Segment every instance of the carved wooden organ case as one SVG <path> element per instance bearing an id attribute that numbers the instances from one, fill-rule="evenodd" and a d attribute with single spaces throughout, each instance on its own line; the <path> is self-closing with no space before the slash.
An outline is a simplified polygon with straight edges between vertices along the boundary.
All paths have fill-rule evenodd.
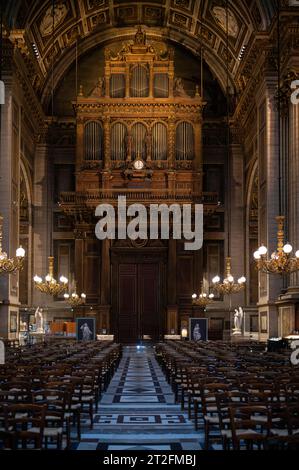
<path id="1" fill-rule="evenodd" d="M 99 201 L 106 199 L 116 202 L 119 193 L 126 194 L 128 200 L 133 199 L 147 203 L 158 199 L 187 202 L 202 197 L 202 147 L 201 142 L 203 102 L 198 92 L 192 98 L 185 93 L 181 80 L 174 75 L 174 50 L 167 50 L 163 53 L 157 51 L 154 46 L 146 44 L 145 34 L 139 29 L 132 44 L 124 46 L 116 55 L 107 48 L 105 52 L 105 77 L 101 77 L 93 91 L 85 97 L 82 87 L 74 107 L 76 112 L 77 122 L 76 196 L 86 204 L 94 206 Z"/>
<path id="2" fill-rule="evenodd" d="M 197 88 L 192 98 L 185 92 L 181 79 L 175 76 L 173 49 L 167 49 L 162 52 L 153 44 L 147 44 L 145 35 L 139 28 L 134 41 L 124 46 L 116 53 L 107 48 L 105 52 L 105 75 L 99 79 L 93 90 L 86 96 L 82 86 L 74 106 L 77 125 L 76 192 L 61 194 L 61 209 L 74 219 L 76 241 L 75 250 L 76 280 L 83 289 L 87 289 L 88 300 L 97 304 L 97 315 L 99 328 L 109 329 L 110 319 L 112 323 L 112 331 L 117 332 L 116 324 L 121 314 L 121 308 L 116 304 L 118 280 L 112 281 L 122 256 L 118 250 L 133 249 L 134 261 L 138 254 L 153 260 L 150 241 L 144 249 L 139 247 L 137 252 L 130 241 L 103 242 L 92 269 L 88 264 L 89 258 L 84 255 L 95 242 L 95 208 L 103 202 L 117 206 L 119 195 L 126 195 L 128 204 L 138 202 L 147 205 L 152 203 L 179 204 L 203 202 L 206 212 L 215 207 L 214 195 L 202 195 L 202 113 L 204 104 Z M 176 257 L 181 248 L 170 242 L 152 246 L 156 256 L 168 256 L 167 269 L 161 257 L 161 268 L 160 279 L 167 276 L 167 293 L 161 288 L 160 306 L 167 307 L 167 331 L 178 330 L 178 298 L 176 286 Z M 199 285 L 200 279 L 201 252 L 180 255 L 190 275 L 190 287 Z M 182 313 L 191 298 L 182 283 L 183 296 Z M 88 290 L 93 281 L 94 291 Z M 193 262 L 194 274 L 189 268 Z"/>

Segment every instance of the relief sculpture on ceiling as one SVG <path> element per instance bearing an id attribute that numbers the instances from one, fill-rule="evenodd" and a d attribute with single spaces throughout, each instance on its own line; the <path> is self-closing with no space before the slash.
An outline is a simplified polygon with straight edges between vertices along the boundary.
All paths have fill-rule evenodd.
<path id="1" fill-rule="evenodd" d="M 53 25 L 55 30 L 63 21 L 65 18 L 67 14 L 67 7 L 64 3 L 60 3 L 54 6 L 54 23 L 53 20 L 53 10 L 52 6 L 48 8 L 41 22 L 40 27 L 40 32 L 43 37 L 47 36 L 51 34 L 53 30 Z"/>
<path id="2" fill-rule="evenodd" d="M 225 32 L 226 32 L 228 28 L 228 34 L 233 37 L 237 39 L 239 32 L 239 26 L 236 18 L 234 14 L 231 10 L 228 10 L 228 20 L 227 17 L 227 13 L 225 8 L 218 6 L 214 6 L 212 10 L 212 14 L 213 14 L 215 20 Z"/>

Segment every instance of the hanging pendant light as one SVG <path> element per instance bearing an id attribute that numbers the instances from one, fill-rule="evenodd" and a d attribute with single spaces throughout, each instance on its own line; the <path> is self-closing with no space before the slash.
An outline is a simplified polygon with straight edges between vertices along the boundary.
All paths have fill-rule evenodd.
<path id="1" fill-rule="evenodd" d="M 268 274 L 273 274 L 284 275 L 293 273 L 299 271 L 299 249 L 295 253 L 295 257 L 291 256 L 294 251 L 292 245 L 284 242 L 284 230 L 285 216 L 278 216 L 276 219 L 278 224 L 277 239 L 277 246 L 276 251 L 272 253 L 270 257 L 268 257 L 268 248 L 263 245 L 254 253 L 254 258 L 256 263 L 257 269 L 261 272 Z"/>
<path id="2" fill-rule="evenodd" d="M 201 284 L 201 290 L 199 295 L 195 294 L 192 295 L 192 302 L 194 306 L 197 306 L 202 308 L 205 310 L 208 305 L 212 303 L 215 297 L 216 296 L 212 293 L 209 293 L 205 291 L 203 285 L 203 281 Z"/>
<path id="3" fill-rule="evenodd" d="M 49 295 L 56 296 L 61 294 L 67 290 L 68 283 L 68 279 L 64 276 L 60 276 L 59 283 L 54 277 L 54 259 L 51 255 L 48 259 L 49 261 L 49 268 L 48 273 L 43 280 L 39 275 L 35 275 L 34 280 L 34 285 L 36 289 L 45 294 Z"/>
<path id="4" fill-rule="evenodd" d="M 85 293 L 81 293 L 81 295 L 80 296 L 77 292 L 76 283 L 74 283 L 74 291 L 70 293 L 66 293 L 64 294 L 64 298 L 69 305 L 73 308 L 75 308 L 84 305 L 86 302 L 86 297 L 87 297 Z"/>
<path id="5" fill-rule="evenodd" d="M 222 282 L 220 276 L 215 276 L 212 281 L 214 289 L 221 295 L 229 295 L 238 293 L 245 288 L 246 280 L 245 276 L 240 277 L 236 283 L 234 278 L 231 273 L 231 258 L 227 256 L 226 261 L 226 276 Z"/>

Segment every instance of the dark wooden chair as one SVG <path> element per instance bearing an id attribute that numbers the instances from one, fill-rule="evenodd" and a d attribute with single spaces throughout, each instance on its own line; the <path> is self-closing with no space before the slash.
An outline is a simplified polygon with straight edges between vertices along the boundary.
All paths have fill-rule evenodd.
<path id="1" fill-rule="evenodd" d="M 4 408 L 5 422 L 6 429 L 11 429 L 15 436 L 17 447 L 20 440 L 22 449 L 26 449 L 33 443 L 35 449 L 42 449 L 44 430 L 46 422 L 45 420 L 46 414 L 46 406 L 33 405 L 27 404 L 20 404 L 16 405 L 11 405 Z"/>

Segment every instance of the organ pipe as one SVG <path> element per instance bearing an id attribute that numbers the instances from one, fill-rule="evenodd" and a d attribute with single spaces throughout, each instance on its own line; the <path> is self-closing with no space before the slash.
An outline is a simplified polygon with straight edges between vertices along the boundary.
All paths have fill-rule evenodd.
<path id="1" fill-rule="evenodd" d="M 94 121 L 92 121 L 87 123 L 84 130 L 84 156 L 85 160 L 102 160 L 103 150 L 103 129 L 101 123 Z"/>
<path id="2" fill-rule="evenodd" d="M 163 73 L 159 73 L 154 75 L 154 96 L 158 98 L 167 98 L 169 94 L 169 81 L 168 74 Z"/>
<path id="3" fill-rule="evenodd" d="M 186 122 L 182 122 L 177 126 L 176 135 L 176 160 L 192 160 L 194 157 L 194 131 L 193 127 L 190 123 Z"/>
<path id="4" fill-rule="evenodd" d="M 152 159 L 155 160 L 167 160 L 167 150 L 168 146 L 167 139 L 167 129 L 165 125 L 161 123 L 157 123 L 153 126 L 152 131 Z"/>
<path id="5" fill-rule="evenodd" d="M 117 123 L 112 126 L 111 133 L 111 159 L 115 161 L 116 160 L 125 160 L 126 154 L 126 142 L 127 130 L 126 126 L 122 123 Z"/>
<path id="6" fill-rule="evenodd" d="M 136 123 L 132 128 L 132 139 L 133 143 L 132 150 L 132 156 L 134 160 L 139 154 L 144 160 L 146 157 L 146 139 L 147 129 L 145 125 L 141 123 Z"/>
<path id="7" fill-rule="evenodd" d="M 110 81 L 110 94 L 112 98 L 124 98 L 125 96 L 125 75 L 123 74 L 112 74 Z"/>
<path id="8" fill-rule="evenodd" d="M 142 65 L 137 65 L 132 68 L 131 84 L 130 89 L 130 93 L 132 97 L 147 97 L 149 94 L 149 81 L 148 70 L 146 66 Z"/>

